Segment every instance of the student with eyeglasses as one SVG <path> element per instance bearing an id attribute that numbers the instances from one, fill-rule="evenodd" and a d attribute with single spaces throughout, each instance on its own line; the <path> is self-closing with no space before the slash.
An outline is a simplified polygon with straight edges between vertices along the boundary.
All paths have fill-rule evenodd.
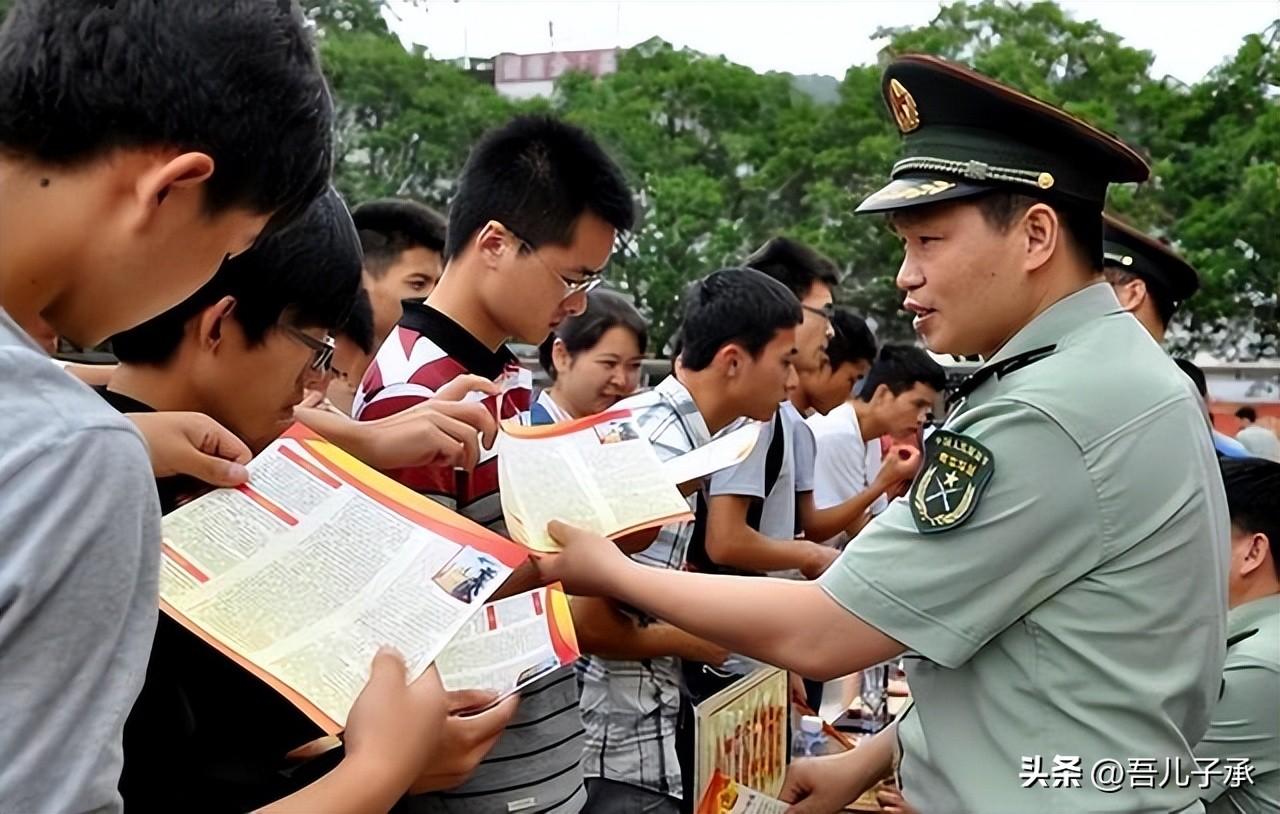
<path id="1" fill-rule="evenodd" d="M 322 380 L 330 365 L 335 344 L 331 335 L 343 323 L 360 287 L 360 248 L 347 209 L 332 189 L 288 229 L 260 240 L 252 249 L 224 263 L 213 279 L 180 305 L 112 339 L 120 364 L 100 394 L 120 412 L 193 411 L 207 414 L 232 431 L 256 453 L 291 424 L 302 389 Z M 290 793 L 331 767 L 342 752 L 292 772 L 285 772 L 285 754 L 323 735 L 304 715 L 279 695 L 165 615 L 160 617 L 144 687 L 125 727 L 122 795 L 129 810 L 162 810 L 190 789 L 200 789 L 200 810 L 250 810 Z M 162 513 L 209 487 L 186 477 L 157 479 Z M 513 710 L 510 706 L 465 722 L 465 727 L 497 735 Z M 468 769 L 483 755 L 455 737 L 449 755 Z"/>
<path id="2" fill-rule="evenodd" d="M 425 304 L 406 302 L 400 323 L 381 346 L 357 394 L 352 414 L 361 421 L 391 419 L 468 376 L 485 391 L 471 396 L 501 419 L 528 419 L 532 380 L 505 344 L 509 339 L 538 345 L 565 320 L 585 310 L 587 290 L 596 285 L 620 234 L 632 228 L 634 216 L 631 193 L 620 169 L 585 131 L 548 117 L 520 117 L 484 136 L 470 155 L 449 210 L 444 274 Z M 578 690 L 573 669 L 566 666 L 524 689 L 517 717 L 470 781 L 447 791 L 409 800 L 409 811 L 499 814 L 521 811 L 569 814 L 583 810 L 582 727 L 578 714 Z M 470 474 L 439 466 L 400 467 L 388 472 L 398 481 L 498 532 L 504 532 L 495 454 L 489 451 Z M 527 590 L 536 584 L 532 566 L 517 571 L 500 590 L 500 595 Z"/>

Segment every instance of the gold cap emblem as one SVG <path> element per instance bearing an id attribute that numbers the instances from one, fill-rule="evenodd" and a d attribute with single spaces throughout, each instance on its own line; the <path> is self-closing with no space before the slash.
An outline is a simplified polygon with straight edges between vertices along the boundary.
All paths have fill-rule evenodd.
<path id="1" fill-rule="evenodd" d="M 889 105 L 898 127 L 902 133 L 908 133 L 918 128 L 920 123 L 917 105 L 909 91 L 896 79 L 891 79 L 889 85 Z"/>

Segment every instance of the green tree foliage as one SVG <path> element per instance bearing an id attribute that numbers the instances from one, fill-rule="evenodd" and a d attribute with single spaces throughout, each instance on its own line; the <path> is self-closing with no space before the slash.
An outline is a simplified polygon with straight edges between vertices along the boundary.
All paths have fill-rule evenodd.
<path id="1" fill-rule="evenodd" d="M 771 235 L 784 233 L 817 246 L 846 270 L 839 298 L 875 320 L 883 337 L 905 339 L 911 335 L 893 281 L 901 251 L 881 218 L 853 216 L 857 203 L 883 183 L 900 143 L 879 99 L 880 65 L 852 66 L 842 79 L 838 103 L 821 106 L 799 91 L 788 74 L 760 74 L 724 59 L 678 50 L 656 39 L 623 53 L 617 73 L 600 79 L 574 73 L 560 79 L 554 99 L 513 103 L 457 66 L 404 48 L 386 27 L 378 0 L 311 0 L 306 9 L 318 27 L 322 54 L 339 110 L 337 183 L 353 200 L 403 193 L 443 207 L 452 193 L 458 172 L 478 134 L 520 112 L 546 109 L 586 127 L 609 146 L 627 169 L 643 211 L 641 224 L 611 265 L 610 276 L 650 314 L 659 342 L 674 330 L 684 284 L 715 268 L 735 264 Z M 1194 86 L 1152 74 L 1153 54 L 1132 47 L 1094 21 L 1074 19 L 1052 2 L 1016 3 L 947 4 L 928 27 L 884 29 L 885 55 L 924 51 L 959 61 L 1056 104 L 1140 146 L 1153 161 L 1152 183 L 1114 191 L 1110 208 L 1141 227 L 1172 240 L 1200 269 L 1205 287 L 1183 310 L 1172 341 L 1179 350 L 1207 350 L 1235 359 L 1280 352 L 1280 230 L 1274 226 L 1280 214 L 1280 24 L 1245 39 L 1236 53 Z"/>

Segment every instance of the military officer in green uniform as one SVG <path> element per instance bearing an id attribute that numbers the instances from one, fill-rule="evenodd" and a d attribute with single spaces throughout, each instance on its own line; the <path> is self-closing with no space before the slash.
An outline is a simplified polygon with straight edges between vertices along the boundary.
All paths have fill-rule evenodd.
<path id="1" fill-rule="evenodd" d="M 1231 554 L 1227 651 L 1220 695 L 1212 714 L 1210 728 L 1194 751 L 1200 767 L 1211 769 L 1208 787 L 1199 791 L 1209 814 L 1262 814 L 1280 812 L 1280 463 L 1256 458 L 1222 462 L 1231 520 Z"/>
<path id="2" fill-rule="evenodd" d="M 934 352 L 981 356 L 986 363 L 960 387 L 946 424 L 926 444 L 921 471 L 907 493 L 867 527 L 818 582 L 750 579 L 645 568 L 591 534 L 552 523 L 563 552 L 539 560 L 546 577 L 563 580 L 569 592 L 607 594 L 730 649 L 817 679 L 843 675 L 909 652 L 908 678 L 916 703 L 895 727 L 847 755 L 796 762 L 783 795 L 797 812 L 835 812 L 869 786 L 899 747 L 901 788 L 907 802 L 922 812 L 1125 812 L 1201 812 L 1197 791 L 1172 774 L 1193 767 L 1192 747 L 1204 733 L 1220 686 L 1225 634 L 1228 520 L 1222 484 L 1196 395 L 1189 383 L 1120 303 L 1102 276 L 1102 212 L 1109 182 L 1142 182 L 1149 173 L 1143 159 L 1123 143 L 1067 114 L 959 66 L 926 56 L 903 56 L 889 64 L 881 87 L 905 143 L 888 185 L 861 204 L 860 211 L 885 213 L 903 243 L 904 260 L 896 278 L 919 335 Z"/>
<path id="3" fill-rule="evenodd" d="M 1169 325 L 1178 307 L 1199 290 L 1200 281 L 1196 270 L 1168 246 L 1114 217 L 1106 215 L 1103 250 L 1105 277 L 1112 287 L 1123 308 L 1133 314 L 1158 343 L 1163 343 Z"/>

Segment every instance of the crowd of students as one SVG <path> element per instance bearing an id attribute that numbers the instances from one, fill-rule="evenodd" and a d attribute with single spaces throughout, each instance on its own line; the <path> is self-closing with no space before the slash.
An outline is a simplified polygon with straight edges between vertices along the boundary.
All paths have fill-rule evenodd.
<path id="1" fill-rule="evenodd" d="M 939 460 L 934 434 L 947 384 L 945 370 L 919 347 L 879 343 L 864 319 L 836 304 L 840 269 L 810 246 L 780 235 L 722 270 L 702 269 L 683 295 L 670 375 L 642 388 L 648 325 L 627 295 L 601 287 L 613 249 L 638 218 L 625 172 L 587 131 L 549 116 L 520 117 L 488 133 L 474 145 L 446 214 L 397 198 L 348 206 L 331 185 L 333 108 L 300 12 L 289 3 L 18 0 L 0 32 L 0 734 L 0 812 L 128 811 L 689 812 L 694 802 L 692 705 L 764 662 L 792 669 L 794 697 L 816 706 L 814 681 L 895 658 L 908 646 L 936 673 L 974 663 L 986 642 L 1008 634 L 1011 610 L 971 612 L 972 594 L 1009 582 L 1027 619 L 1075 583 L 1026 575 L 1011 544 L 1071 524 L 1082 480 L 1063 486 L 1060 508 L 1027 508 L 1040 487 L 1028 470 L 1039 453 L 1046 468 L 1080 453 L 1042 427 L 1020 446 L 981 435 L 986 422 L 1028 428 L 1009 404 L 1056 415 L 1040 390 L 976 408 L 975 432 L 1017 476 L 1008 505 L 978 525 L 1020 516 L 1010 540 L 982 555 L 967 529 L 932 536 L 953 548 L 900 539 L 931 523 L 961 526 L 969 516 L 934 512 L 917 472 Z M 410 682 L 398 654 L 379 651 L 338 749 L 308 750 L 322 733 L 289 703 L 156 610 L 160 516 L 212 487 L 243 484 L 247 460 L 298 421 L 395 479 L 498 533 L 504 532 L 493 438 L 500 420 L 555 423 L 626 408 L 663 460 L 689 452 L 747 421 L 761 422 L 761 437 L 746 460 L 686 489 L 695 520 L 605 543 L 557 526 L 566 553 L 521 566 L 498 592 L 510 596 L 556 578 L 565 581 L 583 657 L 486 710 L 483 692 L 445 692 L 433 668 Z M 1251 727 L 1280 693 L 1280 570 L 1280 464 L 1250 458 L 1225 469 L 1231 559 L 1220 594 L 1243 611 L 1228 622 L 1226 670 L 1184 661 L 1168 692 L 1214 726 L 1162 720 L 1163 737 L 1186 737 L 1198 756 L 1249 756 L 1260 779 L 1245 791 L 1214 787 L 1242 811 L 1280 804 L 1276 721 Z M 891 770 L 897 726 L 844 758 L 796 761 L 785 792 L 797 812 L 835 812 Z M 973 810 L 959 747 L 980 720 L 934 713 L 923 725 L 938 764 L 909 763 L 906 798 L 931 811 Z M 1172 315 L 1126 275 L 1099 286 L 1099 262 L 1062 299 L 1165 326 Z M 928 344 L 991 355 L 954 337 L 997 330 L 936 300 L 912 306 Z M 993 192 L 959 208 L 988 224 L 1027 218 L 1031 246 L 1059 222 L 1009 193 Z M 1052 307 L 1086 228 L 1076 212 L 1044 253 L 1056 282 L 1033 293 Z M 1210 528 L 1221 488 L 1214 468 L 1200 498 L 1179 490 L 1167 528 Z M 116 366 L 63 371 L 48 358 L 56 335 L 85 346 L 110 339 Z M 957 227 L 899 213 L 893 222 L 913 252 Z M 949 423 L 943 444 L 970 455 L 971 503 L 994 475 Z M 537 393 L 507 342 L 535 344 L 548 384 Z M 1187 673 L 1222 681 L 1218 714 L 1196 706 Z M 1005 697 L 984 696 L 991 725 L 1011 726 Z M 1158 371 L 1148 383 L 1180 411 L 1183 397 Z M 994 381 L 1055 351 L 1005 360 Z M 1208 430 L 1193 429 L 1185 442 L 1210 460 Z M 1051 320 L 1059 333 L 1095 317 L 1082 311 Z M 922 668 L 926 707 L 944 681 Z M 1195 641 L 1213 650 L 1211 611 Z"/>

